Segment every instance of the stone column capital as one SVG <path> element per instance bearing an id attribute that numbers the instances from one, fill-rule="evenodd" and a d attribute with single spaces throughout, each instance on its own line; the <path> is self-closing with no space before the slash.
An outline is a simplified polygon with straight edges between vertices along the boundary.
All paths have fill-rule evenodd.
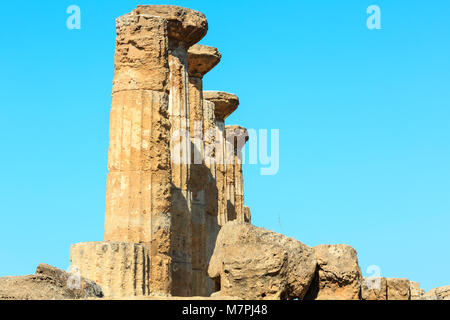
<path id="1" fill-rule="evenodd" d="M 242 149 L 247 141 L 249 140 L 249 135 L 247 129 L 241 126 L 237 125 L 227 125 L 226 127 L 225 125 L 226 136 L 227 142 L 233 145 L 236 152 Z"/>
<path id="2" fill-rule="evenodd" d="M 204 99 L 213 102 L 215 105 L 215 115 L 217 120 L 223 121 L 238 108 L 239 104 L 239 98 L 235 95 L 230 93 L 218 91 L 204 91 L 203 94 Z"/>
<path id="3" fill-rule="evenodd" d="M 146 15 L 162 17 L 168 21 L 168 38 L 178 44 L 175 46 L 184 46 L 186 49 L 201 40 L 206 34 L 208 30 L 208 23 L 204 14 L 200 12 L 190 9 L 178 6 L 170 5 L 139 5 L 132 12 L 139 15 Z"/>
<path id="4" fill-rule="evenodd" d="M 219 63 L 221 59 L 221 55 L 217 48 L 198 44 L 194 44 L 188 51 L 188 57 L 189 75 L 192 77 L 203 78 L 203 76 L 215 67 Z"/>

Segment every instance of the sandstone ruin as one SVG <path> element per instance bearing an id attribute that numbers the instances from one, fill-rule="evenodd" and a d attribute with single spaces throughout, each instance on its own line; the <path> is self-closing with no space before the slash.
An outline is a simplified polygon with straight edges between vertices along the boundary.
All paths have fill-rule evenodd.
<path id="1" fill-rule="evenodd" d="M 203 77 L 221 61 L 221 54 L 217 48 L 198 44 L 208 31 L 207 18 L 200 12 L 176 6 L 160 5 L 144 5 L 116 20 L 117 37 L 110 123 L 104 241 L 79 243 L 71 246 L 71 267 L 79 272 L 78 287 L 70 288 L 71 274 L 46 265 L 39 265 L 35 275 L 0 278 L 0 299 L 98 299 L 104 296 L 109 299 L 167 299 L 171 297 L 213 297 L 217 299 L 258 299 L 351 300 L 389 300 L 450 299 L 450 287 L 435 288 L 426 294 L 419 284 L 405 279 L 375 277 L 363 278 L 355 249 L 347 245 L 321 245 L 312 248 L 294 239 L 251 225 L 250 208 L 244 205 L 242 150 L 249 139 L 248 131 L 240 126 L 226 124 L 226 119 L 239 107 L 239 98 L 232 93 L 203 90 Z"/>

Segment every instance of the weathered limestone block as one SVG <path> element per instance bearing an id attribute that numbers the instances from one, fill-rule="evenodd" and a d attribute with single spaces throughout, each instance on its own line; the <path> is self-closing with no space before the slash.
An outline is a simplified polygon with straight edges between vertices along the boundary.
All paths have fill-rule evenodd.
<path id="1" fill-rule="evenodd" d="M 93 280 L 101 286 L 106 297 L 120 297 L 143 296 L 150 294 L 150 282 L 169 282 L 169 264 L 158 262 L 162 264 L 150 271 L 150 259 L 149 248 L 145 245 L 132 243 L 116 242 L 88 242 L 75 244 L 71 246 L 71 269 L 74 270 L 78 269 L 82 277 Z M 152 292 L 152 294 L 165 294 L 167 289 L 160 292 Z"/>
<path id="2" fill-rule="evenodd" d="M 191 172 L 188 184 L 188 188 L 192 196 L 191 202 L 192 220 L 192 267 L 193 271 L 192 288 L 192 296 L 206 296 L 207 270 L 207 254 L 206 243 L 207 239 L 206 220 L 206 194 L 211 172 L 203 157 L 205 146 L 204 132 L 205 128 L 204 121 L 203 90 L 203 76 L 219 63 L 221 56 L 217 49 L 212 47 L 197 44 L 191 47 L 188 52 L 189 76 L 189 100 L 190 112 L 189 116 L 190 126 L 191 152 Z"/>
<path id="3" fill-rule="evenodd" d="M 410 290 L 411 300 L 421 300 L 421 298 L 425 293 L 424 289 L 422 289 L 421 290 L 420 285 L 418 282 L 410 281 Z"/>
<path id="4" fill-rule="evenodd" d="M 362 276 L 358 262 L 356 250 L 350 246 L 346 245 L 320 245 L 313 248 L 315 258 L 317 261 L 317 268 L 314 280 L 305 299 L 312 300 L 359 300 L 360 296 Z"/>
<path id="5" fill-rule="evenodd" d="M 223 225 L 228 221 L 226 187 L 226 145 L 225 124 L 225 120 L 230 114 L 236 110 L 239 104 L 239 98 L 232 94 L 224 92 L 214 91 L 204 91 L 203 98 L 214 103 L 215 121 L 216 133 L 215 142 L 216 182 L 218 193 L 218 216 L 219 224 Z"/>
<path id="6" fill-rule="evenodd" d="M 387 300 L 410 300 L 410 282 L 408 279 L 404 278 L 387 278 Z"/>
<path id="7" fill-rule="evenodd" d="M 150 272 L 153 276 L 150 291 L 155 292 L 171 292 L 171 277 L 165 268 L 170 268 L 171 258 L 170 254 L 171 244 L 171 202 L 172 196 L 170 155 L 169 86 L 170 71 L 169 66 L 169 52 L 168 21 L 162 17 L 140 14 L 135 11 L 118 18 L 116 22 L 117 35 L 116 39 L 115 68 L 110 124 L 110 129 L 105 224 L 105 241 L 114 241 L 143 243 L 150 248 L 151 261 Z M 123 265 L 119 260 L 118 265 Z"/>
<path id="8" fill-rule="evenodd" d="M 226 129 L 226 136 L 227 146 L 232 149 L 227 151 L 227 159 L 229 159 L 226 164 L 226 177 L 228 210 L 228 220 L 230 221 L 236 219 L 241 222 L 245 222 L 244 205 L 243 171 L 242 166 L 243 161 L 242 154 L 242 150 L 249 138 L 248 132 L 244 127 L 233 125 L 229 125 L 225 127 Z"/>
<path id="9" fill-rule="evenodd" d="M 41 264 L 37 267 L 36 274 L 32 275 L 22 276 L 6 277 L 0 278 L 0 300 L 53 300 L 74 299 L 103 298 L 103 293 L 101 287 L 94 282 L 84 278 L 76 274 L 72 274 L 46 264 Z"/>
<path id="10" fill-rule="evenodd" d="M 420 298 L 423 300 L 450 300 L 450 286 L 444 286 L 442 287 L 434 288 L 429 291 L 424 295 Z"/>
<path id="11" fill-rule="evenodd" d="M 368 278 L 364 278 L 362 282 L 361 289 L 361 300 L 387 300 L 387 283 L 386 278 L 382 277 L 370 277 Z"/>
<path id="12" fill-rule="evenodd" d="M 216 280 L 217 285 L 220 289 L 220 295 L 238 297 L 242 299 L 292 299 L 297 298 L 302 299 L 306 293 L 314 275 L 316 264 L 313 252 L 311 248 L 296 240 L 249 224 L 236 221 L 231 221 L 224 225 L 219 233 L 214 252 L 208 270 L 210 277 Z"/>

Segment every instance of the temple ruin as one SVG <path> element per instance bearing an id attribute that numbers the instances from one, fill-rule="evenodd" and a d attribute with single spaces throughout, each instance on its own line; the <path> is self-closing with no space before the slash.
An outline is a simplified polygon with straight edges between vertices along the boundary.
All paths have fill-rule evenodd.
<path id="1" fill-rule="evenodd" d="M 195 296 L 208 296 L 218 289 L 208 274 L 208 267 L 221 226 L 232 220 L 250 222 L 250 209 L 244 206 L 242 163 L 241 151 L 249 137 L 244 127 L 224 125 L 226 118 L 236 110 L 239 104 L 238 96 L 218 91 L 203 91 L 203 77 L 220 62 L 221 55 L 217 48 L 196 44 L 207 34 L 208 22 L 202 13 L 181 7 L 164 5 L 144 5 L 116 20 L 117 37 L 110 123 L 104 242 L 90 242 L 75 244 L 71 246 L 71 266 L 79 269 L 82 276 L 95 281 L 102 287 L 106 296 L 124 297 L 154 295 Z"/>
<path id="2" fill-rule="evenodd" d="M 203 297 L 229 297 L 247 300 L 279 299 L 320 300 L 434 300 L 450 299 L 450 287 L 435 288 L 426 294 L 419 284 L 404 278 L 387 278 L 376 275 L 364 279 L 354 247 L 343 244 L 308 246 L 295 239 L 252 225 L 250 209 L 244 204 L 243 151 L 250 133 L 241 126 L 227 124 L 227 118 L 239 107 L 239 98 L 232 93 L 203 90 L 203 79 L 221 60 L 221 53 L 214 47 L 197 44 L 207 33 L 208 23 L 203 13 L 177 6 L 148 5 L 141 6 L 116 20 L 117 33 L 110 124 L 104 241 L 78 243 L 71 246 L 71 269 L 81 276 L 83 287 L 74 291 L 72 287 L 58 294 L 63 297 L 99 297 L 114 298 L 152 298 L 156 296 Z M 35 276 L 16 280 L 20 283 L 56 278 L 51 287 L 72 275 L 46 265 L 40 265 Z"/>

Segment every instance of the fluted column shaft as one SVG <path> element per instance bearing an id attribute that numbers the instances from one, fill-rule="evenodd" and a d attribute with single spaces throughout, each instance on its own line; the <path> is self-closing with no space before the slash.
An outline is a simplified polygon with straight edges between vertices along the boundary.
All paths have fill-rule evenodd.
<path id="1" fill-rule="evenodd" d="M 110 122 L 107 187 L 105 221 L 105 241 L 115 241 L 141 243 L 150 248 L 151 263 L 149 272 L 153 276 L 150 286 L 152 292 L 169 292 L 171 287 L 170 266 L 170 238 L 171 220 L 170 216 L 172 188 L 171 183 L 170 148 L 170 127 L 168 111 L 169 99 L 169 92 L 167 84 L 169 79 L 167 21 L 159 17 L 138 15 L 133 13 L 117 18 L 117 31 L 113 88 Z"/>
<path id="2" fill-rule="evenodd" d="M 206 213 L 205 218 L 206 228 L 205 251 L 206 266 L 208 266 L 214 251 L 217 237 L 220 230 L 219 216 L 218 213 L 218 193 L 217 178 L 218 172 L 216 162 L 216 153 L 215 144 L 216 134 L 215 111 L 215 106 L 213 102 L 207 100 L 203 100 L 203 126 L 205 135 L 204 136 L 204 154 L 205 164 L 208 169 L 208 178 L 205 190 L 205 195 Z M 206 271 L 205 295 L 210 296 L 215 290 L 215 282 L 207 274 L 207 268 Z"/>
<path id="3" fill-rule="evenodd" d="M 188 183 L 190 175 L 190 147 L 189 131 L 190 133 L 188 87 L 189 83 L 188 76 L 188 61 L 187 50 L 183 43 L 175 41 L 170 41 L 169 62 L 170 75 L 169 76 L 169 111 L 171 127 L 171 152 L 172 184 L 174 188 L 172 195 L 172 240 L 172 268 L 173 294 L 180 296 L 190 296 L 192 284 L 192 239 L 191 216 L 191 193 L 188 187 Z"/>
<path id="4" fill-rule="evenodd" d="M 229 220 L 237 220 L 244 223 L 247 220 L 245 216 L 244 207 L 243 173 L 242 168 L 243 159 L 242 150 L 249 138 L 247 130 L 242 127 L 234 125 L 226 126 L 227 154 L 227 200 L 229 205 L 228 212 L 228 216 Z"/>

